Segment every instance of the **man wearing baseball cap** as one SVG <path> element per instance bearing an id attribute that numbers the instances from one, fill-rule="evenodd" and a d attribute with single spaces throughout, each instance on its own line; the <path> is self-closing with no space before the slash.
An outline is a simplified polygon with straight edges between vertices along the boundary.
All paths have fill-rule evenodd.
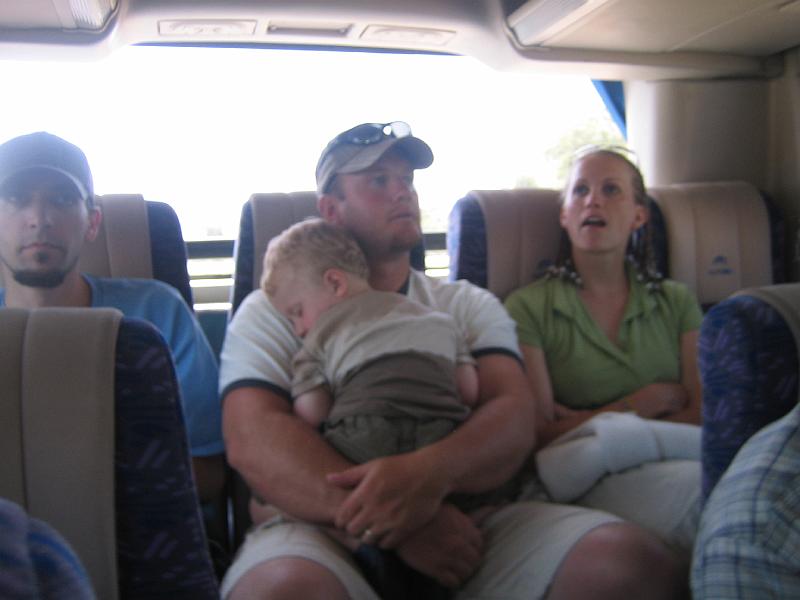
<path id="1" fill-rule="evenodd" d="M 338 135 L 326 146 L 321 155 L 316 168 L 317 192 L 322 195 L 330 191 L 330 186 L 336 175 L 356 173 L 371 167 L 390 149 L 403 155 L 415 170 L 428 168 L 433 163 L 433 155 L 429 146 L 423 141 L 411 135 L 410 127 L 405 122 L 393 122 L 386 124 L 365 123 L 357 126 Z"/>
<path id="2" fill-rule="evenodd" d="M 171 349 L 181 390 L 182 404 L 199 494 L 203 500 L 215 498 L 221 490 L 224 476 L 222 453 L 221 416 L 217 392 L 218 368 L 208 342 L 189 308 L 175 289 L 159 281 L 116 278 L 100 278 L 81 273 L 77 263 L 85 245 L 97 237 L 102 215 L 95 203 L 92 176 L 86 156 L 77 146 L 45 131 L 12 138 L 0 146 L 0 270 L 4 287 L 0 289 L 0 306 L 31 308 L 52 306 L 117 308 L 127 316 L 145 319 L 159 329 Z"/>
<path id="3" fill-rule="evenodd" d="M 290 360 L 301 345 L 288 322 L 270 304 L 266 296 L 257 289 L 243 301 L 229 326 L 221 358 L 220 382 L 224 415 L 223 422 L 228 458 L 257 496 L 274 505 L 275 512 L 251 510 L 256 523 L 222 583 L 224 598 L 344 598 L 415 597 L 398 579 L 383 589 L 370 586 L 374 573 L 359 570 L 362 545 L 391 549 L 406 565 L 454 590 L 453 598 L 531 599 L 545 597 L 670 597 L 675 588 L 675 563 L 668 550 L 646 532 L 603 512 L 548 503 L 510 501 L 485 518 L 464 514 L 445 500 L 451 492 L 478 493 L 499 487 L 518 471 L 534 446 L 535 406 L 521 363 L 514 324 L 494 295 L 469 283 L 435 280 L 411 268 L 410 252 L 421 240 L 419 203 L 414 184 L 414 170 L 431 166 L 434 157 L 426 142 L 413 136 L 405 123 L 363 123 L 336 136 L 323 151 L 316 168 L 319 213 L 326 220 L 345 228 L 358 240 L 368 260 L 372 288 L 399 293 L 452 316 L 463 331 L 479 369 L 480 402 L 468 420 L 446 438 L 416 451 L 353 466 L 326 444 L 321 435 L 292 413 Z"/>

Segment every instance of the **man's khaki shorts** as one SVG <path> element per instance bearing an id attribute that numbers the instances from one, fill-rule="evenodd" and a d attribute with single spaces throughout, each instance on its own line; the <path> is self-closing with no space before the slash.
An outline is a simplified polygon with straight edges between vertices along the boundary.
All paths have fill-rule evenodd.
<path id="1" fill-rule="evenodd" d="M 573 506 L 540 501 L 541 491 L 530 487 L 523 500 L 504 507 L 487 519 L 481 527 L 486 540 L 484 562 L 475 574 L 454 596 L 459 600 L 529 600 L 543 597 L 563 559 L 580 539 L 597 526 L 626 520 L 637 524 L 657 535 L 677 549 L 690 552 L 698 524 L 700 484 L 700 464 L 696 461 L 667 461 L 658 463 L 648 463 L 621 473 L 607 476 Z M 223 582 L 222 593 L 224 598 L 245 572 L 270 559 L 285 557 L 303 557 L 325 566 L 341 581 L 354 600 L 379 600 L 359 572 L 348 551 L 314 526 L 277 519 L 255 528 L 248 536 Z"/>
<path id="2" fill-rule="evenodd" d="M 558 566 L 575 543 L 592 529 L 600 525 L 620 521 L 617 517 L 598 511 L 577 507 L 536 502 L 517 502 L 501 509 L 486 520 L 482 527 L 486 542 L 484 562 L 472 578 L 458 591 L 456 598 L 526 600 L 543 597 Z M 226 597 L 245 572 L 270 559 L 289 557 L 306 558 L 327 568 L 340 580 L 354 600 L 379 600 L 360 573 L 348 551 L 317 528 L 308 524 L 277 519 L 254 528 L 248 535 L 233 564 L 227 572 L 222 585 L 222 597 Z"/>

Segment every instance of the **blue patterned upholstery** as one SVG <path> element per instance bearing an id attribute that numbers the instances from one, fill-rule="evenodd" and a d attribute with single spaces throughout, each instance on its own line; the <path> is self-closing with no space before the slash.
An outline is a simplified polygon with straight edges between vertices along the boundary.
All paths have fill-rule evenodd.
<path id="1" fill-rule="evenodd" d="M 187 252 L 178 218 L 173 208 L 166 203 L 151 201 L 146 201 L 147 216 L 150 233 L 150 239 L 153 273 L 153 277 L 175 287 L 179 291 L 189 307 L 193 310 L 193 295 L 191 290 L 187 266 Z"/>
<path id="2" fill-rule="evenodd" d="M 798 395 L 798 352 L 795 340 L 783 317 L 769 304 L 752 296 L 742 295 L 729 298 L 714 306 L 706 315 L 700 330 L 698 356 L 700 373 L 703 384 L 703 497 L 707 497 L 742 445 L 758 430 L 787 413 L 796 404 Z"/>
<path id="3" fill-rule="evenodd" d="M 449 279 L 453 281 L 461 279 L 465 279 L 483 288 L 488 288 L 486 225 L 482 210 L 476 198 L 468 195 L 456 202 L 450 213 L 449 218 L 447 236 L 447 247 L 450 263 Z"/>
<path id="4" fill-rule="evenodd" d="M 668 240 L 665 220 L 662 212 L 657 203 L 652 198 L 648 197 L 648 206 L 649 214 L 647 226 L 634 232 L 634 244 L 640 244 L 639 237 L 643 231 L 647 231 L 650 233 L 653 256 L 654 267 L 666 278 L 670 277 L 668 259 L 669 253 Z"/>
<path id="5" fill-rule="evenodd" d="M 115 383 L 116 410 L 115 495 L 120 599 L 210 599 L 219 597 L 218 587 L 207 548 L 200 510 L 191 472 L 188 446 L 173 363 L 168 347 L 159 332 L 150 324 L 138 319 L 124 318 L 121 322 L 117 344 Z"/>
<path id="6" fill-rule="evenodd" d="M 762 190 L 760 190 L 766 206 L 768 214 L 770 234 L 773 283 L 778 284 L 786 282 L 786 266 L 785 255 L 786 241 L 784 221 L 781 212 L 767 193 Z"/>
<path id="7" fill-rule="evenodd" d="M 253 220 L 253 213 L 251 205 L 248 201 L 243 207 L 241 213 L 238 237 L 235 241 L 234 254 L 235 261 L 234 282 L 232 293 L 232 304 L 231 313 L 235 312 L 243 300 L 254 288 L 254 284 L 252 275 L 255 258 Z"/>

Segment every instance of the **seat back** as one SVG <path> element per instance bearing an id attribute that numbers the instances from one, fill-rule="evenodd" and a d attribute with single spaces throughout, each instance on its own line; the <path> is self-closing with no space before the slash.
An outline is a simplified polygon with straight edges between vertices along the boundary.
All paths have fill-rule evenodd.
<path id="1" fill-rule="evenodd" d="M 754 433 L 785 414 L 798 403 L 798 382 L 800 334 L 800 284 L 796 283 L 743 290 L 713 307 L 705 316 L 699 335 L 698 361 L 703 387 L 703 452 L 703 497 L 708 496 L 741 447 Z"/>
<path id="2" fill-rule="evenodd" d="M 742 288 L 765 285 L 782 281 L 782 250 L 779 220 L 758 190 L 743 181 L 681 184 L 648 188 L 650 217 L 646 226 L 652 239 L 655 266 L 664 275 L 687 284 L 704 307 L 709 307 Z M 473 191 L 456 203 L 450 215 L 448 234 L 451 279 L 466 279 L 490 290 L 502 299 L 510 292 L 533 280 L 556 258 L 561 230 L 558 218 L 558 193 L 554 190 L 517 189 L 496 191 Z M 640 237 L 634 236 L 634 243 L 640 243 Z"/>
<path id="3" fill-rule="evenodd" d="M 1 442 L 4 460 L 0 464 L 0 493 L 61 532 L 82 560 L 100 598 L 217 598 L 219 593 L 208 552 L 192 475 L 178 389 L 169 348 L 153 326 L 141 320 L 124 318 L 114 309 L 44 309 L 32 310 L 0 308 L 0 375 L 3 382 L 0 407 Z"/>
<path id="4" fill-rule="evenodd" d="M 270 240 L 290 226 L 308 217 L 318 216 L 317 201 L 317 192 L 270 193 L 253 194 L 242 210 L 239 233 L 235 246 L 235 267 L 234 284 L 231 301 L 233 314 L 245 297 L 258 286 L 261 278 L 263 258 Z M 412 251 L 411 261 L 414 268 L 424 269 L 424 248 L 421 244 Z"/>
<path id="5" fill-rule="evenodd" d="M 447 238 L 451 280 L 465 279 L 489 290 L 502 300 L 512 291 L 538 278 L 557 258 L 561 234 L 559 218 L 560 208 L 559 192 L 555 190 L 526 188 L 522 189 L 491 191 L 472 191 L 456 203 L 450 214 Z M 663 249 L 663 221 L 657 206 L 651 206 L 651 218 L 647 226 L 653 233 L 657 266 L 663 271 L 666 267 L 663 257 L 667 252 Z"/>
<path id="6" fill-rule="evenodd" d="M 501 299 L 517 288 L 532 281 L 555 261 L 558 252 L 560 236 L 559 214 L 560 206 L 558 191 L 541 189 L 517 189 L 494 191 L 473 191 L 457 202 L 450 214 L 447 239 L 451 280 L 466 279 L 491 291 Z"/>
<path id="7" fill-rule="evenodd" d="M 97 237 L 94 242 L 87 244 L 79 261 L 79 270 L 101 277 L 110 277 L 153 278 L 153 272 L 150 230 L 148 220 L 147 205 L 143 197 L 138 195 L 111 195 L 96 198 L 97 205 L 101 209 L 103 217 Z"/>
<path id="8" fill-rule="evenodd" d="M 232 293 L 232 312 L 235 312 L 241 302 L 260 282 L 263 259 L 269 241 L 291 225 L 308 217 L 318 215 L 316 192 L 294 192 L 292 193 L 273 193 L 253 194 L 242 210 L 239 233 L 234 250 L 235 266 L 234 285 Z"/>
<path id="9" fill-rule="evenodd" d="M 678 184 L 650 188 L 648 192 L 658 204 L 664 216 L 669 248 L 669 276 L 686 284 L 696 295 L 702 306 L 708 307 L 724 299 L 739 289 L 768 285 L 776 282 L 773 267 L 772 232 L 768 208 L 759 191 L 751 185 L 744 182 L 711 182 Z"/>
<path id="10" fill-rule="evenodd" d="M 240 227 L 234 250 L 234 284 L 231 297 L 231 315 L 235 312 L 246 296 L 258 286 L 261 278 L 263 258 L 268 244 L 271 239 L 293 224 L 309 217 L 318 215 L 316 192 L 295 192 L 293 193 L 271 193 L 253 194 L 243 206 L 240 221 Z M 228 494 L 231 499 L 232 517 L 232 542 L 234 549 L 240 545 L 251 523 L 248 506 L 250 497 L 249 489 L 240 475 L 231 469 L 228 478 Z"/>
<path id="11" fill-rule="evenodd" d="M 94 587 L 102 597 L 117 598 L 113 493 L 114 404 L 112 400 L 115 345 L 121 312 L 111 309 L 86 310 L 56 309 L 34 312 L 18 309 L 1 309 L 0 313 L 2 386 L 0 390 L 3 433 L 0 437 L 3 459 L 0 463 L 0 481 L 3 496 L 24 507 L 30 515 L 53 525 L 71 543 L 86 566 Z"/>
<path id="12" fill-rule="evenodd" d="M 164 203 L 144 200 L 141 195 L 107 195 L 96 197 L 97 205 L 102 209 L 103 217 L 98 235 L 94 242 L 86 244 L 79 260 L 79 270 L 100 277 L 115 277 L 157 279 L 176 287 L 191 308 L 193 303 L 187 267 L 187 254 L 179 221 L 172 207 Z M 3 287 L 2 275 L 0 271 L 0 287 Z"/>

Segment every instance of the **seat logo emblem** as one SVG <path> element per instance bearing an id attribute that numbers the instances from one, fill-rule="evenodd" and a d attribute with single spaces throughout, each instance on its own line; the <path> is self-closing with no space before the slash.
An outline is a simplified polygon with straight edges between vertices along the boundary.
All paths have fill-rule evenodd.
<path id="1" fill-rule="evenodd" d="M 727 257 L 723 255 L 717 255 L 712 260 L 710 269 L 708 270 L 708 274 L 717 276 L 720 275 L 733 275 L 733 269 L 729 266 Z"/>

